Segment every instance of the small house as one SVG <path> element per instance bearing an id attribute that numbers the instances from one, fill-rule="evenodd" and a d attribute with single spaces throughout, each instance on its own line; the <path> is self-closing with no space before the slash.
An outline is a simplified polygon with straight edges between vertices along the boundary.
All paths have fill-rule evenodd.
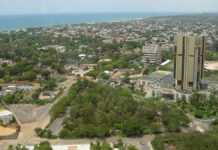
<path id="1" fill-rule="evenodd" d="M 0 121 L 1 121 L 3 125 L 7 125 L 8 124 L 12 121 L 13 121 L 13 113 L 7 110 L 0 110 Z"/>

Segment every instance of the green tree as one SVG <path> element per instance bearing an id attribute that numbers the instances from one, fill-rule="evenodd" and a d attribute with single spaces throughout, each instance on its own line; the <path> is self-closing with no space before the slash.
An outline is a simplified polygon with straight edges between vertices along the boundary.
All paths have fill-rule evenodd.
<path id="1" fill-rule="evenodd" d="M 1 67 L 0 69 L 0 78 L 3 78 L 5 74 L 5 72 Z"/>
<path id="2" fill-rule="evenodd" d="M 19 145 L 15 146 L 10 145 L 8 148 L 8 150 L 28 150 L 25 146 L 18 144 Z"/>
<path id="3" fill-rule="evenodd" d="M 95 69 L 91 71 L 86 74 L 87 75 L 93 77 L 95 80 L 99 74 L 99 71 L 96 69 Z"/>
<path id="4" fill-rule="evenodd" d="M 113 88 L 109 86 L 100 83 L 96 83 L 85 80 L 80 80 L 77 84 L 73 85 L 68 94 L 68 95 L 61 100 L 52 108 L 51 115 L 53 120 L 60 116 L 66 115 L 66 108 L 68 108 L 69 112 L 66 119 L 63 123 L 63 128 L 59 136 L 62 138 L 92 138 L 97 137 L 101 138 L 109 136 L 114 135 L 120 134 L 126 136 L 141 136 L 147 133 L 153 133 L 162 132 L 161 128 L 168 129 L 165 131 L 178 131 L 181 127 L 185 127 L 189 122 L 187 118 L 184 113 L 179 110 L 176 105 L 170 104 L 156 100 L 146 101 L 136 101 L 132 95 L 132 93 L 137 94 L 128 89 L 122 88 Z"/>
<path id="5" fill-rule="evenodd" d="M 34 146 L 34 150 L 52 150 L 52 148 L 49 142 L 42 142 L 39 144 Z"/>
<path id="6" fill-rule="evenodd" d="M 111 145 L 106 142 L 101 142 L 103 143 L 98 142 L 97 143 L 93 144 L 95 143 L 91 143 L 91 150 L 112 150 L 114 149 L 110 146 Z"/>
<path id="7" fill-rule="evenodd" d="M 152 145 L 154 149 L 155 150 L 167 150 L 171 148 L 181 150 L 216 150 L 218 146 L 217 140 L 218 142 L 218 137 L 211 135 L 207 133 L 203 134 L 195 132 L 192 133 L 176 133 L 171 134 L 161 135 L 156 136 L 154 140 L 152 141 Z"/>
<path id="8" fill-rule="evenodd" d="M 138 150 L 135 146 L 131 145 L 129 147 L 128 145 L 128 150 Z"/>
<path id="9" fill-rule="evenodd" d="M 35 72 L 32 70 L 26 72 L 25 73 L 24 71 L 22 79 L 25 80 L 31 81 L 35 80 L 37 75 L 36 72 Z"/>
<path id="10" fill-rule="evenodd" d="M 173 58 L 173 51 L 169 50 L 164 50 L 166 51 L 162 51 L 162 61 L 165 61 L 169 59 L 170 60 L 174 59 Z"/>
<path id="11" fill-rule="evenodd" d="M 44 90 L 54 90 L 57 86 L 57 82 L 56 84 L 57 81 L 53 78 L 51 78 L 42 82 Z"/>

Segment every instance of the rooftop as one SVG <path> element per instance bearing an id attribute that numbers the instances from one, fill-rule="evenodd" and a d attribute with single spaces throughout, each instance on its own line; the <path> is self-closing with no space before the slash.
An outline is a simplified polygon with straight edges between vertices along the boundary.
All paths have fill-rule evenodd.
<path id="1" fill-rule="evenodd" d="M 52 145 L 52 149 L 55 150 L 90 150 L 90 144 L 82 144 L 78 145 Z M 26 147 L 30 150 L 34 150 L 34 146 L 28 146 Z"/>
<path id="2" fill-rule="evenodd" d="M 160 53 L 160 49 L 159 45 L 155 44 L 148 44 L 150 45 L 145 45 L 143 48 L 143 52 L 146 53 L 154 53 L 152 54 Z"/>
<path id="3" fill-rule="evenodd" d="M 148 75 L 148 77 L 153 78 L 160 79 L 168 75 L 172 74 L 172 72 L 166 71 L 154 71 L 156 72 L 152 72 L 152 73 Z"/>
<path id="4" fill-rule="evenodd" d="M 0 107 L 0 117 L 2 116 L 6 116 L 14 114 L 13 113 L 7 110 L 1 109 Z"/>
<path id="5" fill-rule="evenodd" d="M 148 80 L 152 82 L 157 85 L 162 86 L 160 87 L 171 88 L 173 85 L 173 81 L 174 81 L 173 77 L 173 73 L 172 72 L 164 71 L 156 71 L 152 73 L 147 76 L 146 75 L 144 79 L 147 80 Z"/>

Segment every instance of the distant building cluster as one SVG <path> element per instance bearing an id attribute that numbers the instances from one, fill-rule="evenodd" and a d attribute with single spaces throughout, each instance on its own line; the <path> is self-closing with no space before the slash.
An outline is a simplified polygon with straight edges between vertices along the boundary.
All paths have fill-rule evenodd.
<path id="1" fill-rule="evenodd" d="M 174 100 L 184 98 L 188 99 L 193 90 L 200 90 L 207 89 L 207 83 L 203 81 L 203 73 L 205 57 L 206 47 L 206 38 L 203 36 L 197 36 L 186 34 L 178 34 L 175 38 L 174 63 L 174 72 L 168 71 L 156 71 L 148 75 L 143 76 L 142 78 L 136 79 L 131 80 L 135 88 L 135 89 L 139 90 L 144 91 L 147 97 L 160 97 Z M 161 54 L 159 46 L 155 44 L 150 44 L 143 47 L 144 53 L 144 59 L 146 64 L 157 64 L 160 66 L 166 65 L 172 61 L 167 60 L 161 64 Z"/>

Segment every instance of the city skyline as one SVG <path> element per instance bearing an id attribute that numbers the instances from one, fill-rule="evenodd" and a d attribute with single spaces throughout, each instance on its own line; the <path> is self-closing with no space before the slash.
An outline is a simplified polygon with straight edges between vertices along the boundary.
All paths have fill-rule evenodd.
<path id="1" fill-rule="evenodd" d="M 108 0 L 104 1 L 100 0 L 94 0 L 88 1 L 82 0 L 78 1 L 68 0 L 37 0 L 39 1 L 31 0 L 0 0 L 0 15 L 15 14 L 46 14 L 69 13 L 91 13 L 114 12 L 185 12 L 196 13 L 213 12 L 217 12 L 218 2 L 217 0 L 205 0 L 201 1 L 195 0 L 164 0 L 166 1 L 160 0 L 120 0 Z"/>

